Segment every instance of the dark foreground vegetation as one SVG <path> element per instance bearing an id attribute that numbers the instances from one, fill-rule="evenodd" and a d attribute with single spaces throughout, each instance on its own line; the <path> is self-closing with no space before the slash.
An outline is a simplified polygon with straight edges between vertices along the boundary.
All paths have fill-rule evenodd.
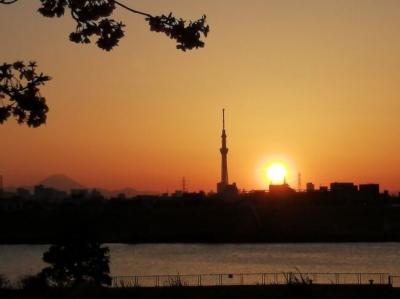
<path id="1" fill-rule="evenodd" d="M 260 298 L 283 299 L 289 298 L 326 299 L 351 299 L 389 299 L 400 298 L 400 289 L 392 288 L 388 286 L 355 286 L 315 285 L 311 286 L 297 285 L 284 285 L 282 286 L 248 286 L 226 287 L 178 287 L 156 288 L 97 288 L 88 286 L 84 286 L 75 288 L 66 288 L 42 290 L 33 289 L 17 290 L 0 290 L 0 298 L 5 299 L 34 298 L 49 299 L 57 298 L 61 299 L 72 298 L 80 299 L 93 298 L 106 298 L 121 299 L 130 298 L 147 299 L 170 298 L 212 299 L 243 298 L 256 299 Z"/>
<path id="2" fill-rule="evenodd" d="M 231 199 L 222 198 L 217 195 L 207 195 L 203 193 L 185 194 L 178 197 L 170 196 L 138 196 L 130 199 L 124 198 L 105 199 L 100 197 L 70 197 L 57 201 L 39 197 L 24 199 L 20 197 L 0 199 L 0 243 L 40 243 L 53 244 L 59 242 L 65 236 L 86 233 L 102 243 L 203 242 L 345 242 L 400 241 L 400 201 L 398 197 L 385 196 L 381 194 L 377 197 L 349 196 L 315 192 L 310 194 L 304 193 L 296 193 L 285 196 L 276 196 L 260 193 L 243 194 Z"/>

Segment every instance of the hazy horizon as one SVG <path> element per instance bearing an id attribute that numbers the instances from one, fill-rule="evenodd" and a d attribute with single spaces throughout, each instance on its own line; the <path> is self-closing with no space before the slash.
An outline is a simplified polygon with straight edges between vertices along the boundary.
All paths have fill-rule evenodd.
<path id="1" fill-rule="evenodd" d="M 21 60 L 34 60 L 38 62 L 38 69 L 54 78 L 41 90 L 50 108 L 46 126 L 34 129 L 20 126 L 13 120 L 0 126 L 0 135 L 3 153 L 0 157 L 0 171 L 6 185 L 31 185 L 52 174 L 64 173 L 84 185 L 116 189 L 127 187 L 162 192 L 180 189 L 182 176 L 186 178 L 188 190 L 215 190 L 220 177 L 220 158 L 221 110 L 226 108 L 227 120 L 229 178 L 241 189 L 266 189 L 268 183 L 261 173 L 270 161 L 281 160 L 288 168 L 288 182 L 297 189 L 297 174 L 301 171 L 303 187 L 310 181 L 317 187 L 335 181 L 349 181 L 357 183 L 381 183 L 381 189 L 400 190 L 400 130 L 398 120 L 400 85 L 400 2 L 395 0 L 315 0 L 293 1 L 286 0 L 216 1 L 152 0 L 122 1 L 139 9 L 157 14 L 172 12 L 187 19 L 195 19 L 206 13 L 211 30 L 204 49 L 184 53 L 175 49 L 175 43 L 164 36 L 150 31 L 142 18 L 117 8 L 115 19 L 124 21 L 126 35 L 118 47 L 108 53 L 93 45 L 76 45 L 67 39 L 74 26 L 69 14 L 61 18 L 45 18 L 36 12 L 40 1 L 22 1 L 0 7 L 0 25 L 3 42 L 0 51 L 3 63 Z"/>

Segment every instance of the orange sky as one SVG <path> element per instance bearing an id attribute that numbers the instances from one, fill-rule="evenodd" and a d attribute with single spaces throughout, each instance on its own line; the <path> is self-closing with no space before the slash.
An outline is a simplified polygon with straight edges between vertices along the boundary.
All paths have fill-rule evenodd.
<path id="1" fill-rule="evenodd" d="M 17 125 L 14 120 L 0 126 L 0 171 L 7 185 L 30 185 L 53 173 L 63 173 L 90 187 L 120 188 L 130 186 L 141 190 L 172 191 L 180 187 L 181 176 L 185 176 L 190 190 L 212 190 L 219 179 L 220 116 L 222 107 L 227 108 L 228 162 L 230 179 L 245 189 L 264 188 L 266 181 L 261 178 L 261 167 L 278 156 L 290 163 L 288 181 L 296 187 L 298 170 L 302 173 L 303 182 L 312 181 L 318 186 L 332 181 L 377 182 L 391 190 L 400 190 L 400 126 L 398 122 L 400 107 L 400 0 L 251 0 L 247 1 L 231 0 L 147 0 L 122 2 L 156 14 L 172 11 L 185 18 L 197 18 L 206 12 L 212 30 L 204 49 L 185 53 L 175 49 L 175 44 L 165 36 L 148 31 L 148 26 L 141 18 L 119 9 L 116 16 L 126 23 L 126 36 L 114 51 L 107 53 L 92 45 L 77 45 L 68 41 L 68 34 L 75 27 L 69 16 L 59 19 L 45 19 L 35 12 L 39 1 L 20 0 L 16 5 L 0 6 L 1 62 L 33 59 L 39 62 L 40 70 L 54 77 L 43 90 L 50 107 L 47 125 L 36 130 Z"/>

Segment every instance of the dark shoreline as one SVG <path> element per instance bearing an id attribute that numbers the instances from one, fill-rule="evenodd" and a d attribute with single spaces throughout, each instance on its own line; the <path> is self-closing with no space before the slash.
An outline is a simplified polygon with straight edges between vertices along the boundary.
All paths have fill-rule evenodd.
<path id="1" fill-rule="evenodd" d="M 109 242 L 105 241 L 104 244 L 109 245 L 116 245 L 120 244 L 133 245 L 186 245 L 184 244 L 191 245 L 233 245 L 272 244 L 328 244 L 377 244 L 381 243 L 385 244 L 390 243 L 396 244 L 400 244 L 400 240 L 394 241 L 383 241 L 375 240 L 373 241 L 282 241 L 270 242 L 266 241 L 252 242 L 177 242 L 179 241 L 173 242 L 117 242 Z M 0 242 L 0 246 L 27 245 L 39 246 L 40 245 L 50 245 L 54 243 L 48 242 L 35 242 L 31 243 L 25 242 Z"/>
<path id="2" fill-rule="evenodd" d="M 400 298 L 400 288 L 394 288 L 389 285 L 309 285 L 297 284 L 299 285 L 257 286 L 228 286 L 206 287 L 169 287 L 147 288 L 104 288 L 82 287 L 71 289 L 29 290 L 0 290 L 0 297 L 5 299 L 44 298 L 74 298 L 78 299 L 83 298 L 143 298 L 147 299 L 170 298 L 191 298 L 223 299 L 255 298 L 284 299 L 295 298 L 300 299 L 304 298 L 327 299 L 333 298 L 370 299 L 389 299 Z"/>
<path id="3" fill-rule="evenodd" d="M 39 203 L 35 202 L 14 209 L 0 210 L 0 244 L 52 244 L 74 237 L 86 237 L 105 243 L 149 244 L 168 243 L 238 244 L 249 243 L 367 243 L 400 242 L 400 207 L 384 201 L 362 202 L 342 202 L 338 200 L 323 201 L 310 198 L 301 199 L 293 198 L 264 201 L 260 200 L 244 200 L 229 203 L 209 200 L 160 200 L 152 202 L 133 200 L 107 201 L 108 202 L 88 201 L 72 204 Z"/>

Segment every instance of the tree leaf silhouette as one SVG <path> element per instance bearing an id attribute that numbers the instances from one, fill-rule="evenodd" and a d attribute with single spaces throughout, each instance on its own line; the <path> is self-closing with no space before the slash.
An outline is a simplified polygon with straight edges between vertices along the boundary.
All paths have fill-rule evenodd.
<path id="1" fill-rule="evenodd" d="M 41 4 L 38 12 L 45 17 L 53 18 L 65 16 L 66 10 L 70 10 L 70 14 L 76 23 L 75 31 L 71 32 L 69 36 L 70 41 L 77 43 L 90 44 L 95 37 L 97 46 L 101 49 L 109 51 L 116 47 L 125 34 L 123 23 L 110 18 L 117 6 L 144 17 L 149 24 L 151 31 L 162 33 L 177 42 L 177 49 L 184 51 L 205 47 L 201 37 L 207 37 L 210 29 L 206 22 L 206 15 L 202 16 L 199 20 L 189 22 L 175 17 L 171 13 L 167 15 L 156 16 L 131 8 L 116 0 L 39 0 Z M 16 118 L 19 123 L 25 123 L 31 127 L 37 127 L 45 123 L 49 109 L 46 103 L 46 99 L 40 95 L 39 86 L 50 80 L 50 77 L 36 73 L 36 62 L 25 64 L 21 60 L 12 64 L 4 63 L 0 68 L 0 124 L 2 124 L 12 116 Z M 0 4 L 11 5 L 19 0 L 0 0 Z"/>
<path id="2" fill-rule="evenodd" d="M 50 77 L 36 71 L 37 66 L 35 62 L 30 62 L 26 65 L 23 61 L 18 61 L 10 65 L 6 63 L 0 66 L 0 125 L 13 116 L 20 124 L 24 123 L 31 127 L 37 127 L 44 124 L 47 118 L 47 113 L 49 109 L 46 103 L 46 99 L 40 94 L 39 87 L 51 79 Z"/>
<path id="3" fill-rule="evenodd" d="M 49 18 L 62 17 L 69 8 L 71 17 L 76 21 L 76 30 L 70 33 L 69 38 L 72 42 L 86 44 L 91 43 L 91 38 L 97 38 L 96 45 L 103 50 L 109 51 L 119 44 L 119 41 L 124 37 L 125 33 L 123 29 L 126 26 L 121 22 L 110 18 L 117 6 L 136 14 L 144 16 L 146 21 L 150 24 L 150 31 L 161 32 L 177 42 L 177 48 L 183 51 L 201 48 L 205 46 L 202 37 L 207 37 L 209 31 L 209 27 L 206 23 L 206 15 L 195 21 L 186 21 L 181 18 L 176 18 L 171 13 L 168 15 L 154 16 L 148 13 L 136 10 L 116 0 L 40 0 L 41 6 L 37 11 L 42 15 Z M 19 0 L 0 0 L 0 4 L 12 4 Z"/>
<path id="4" fill-rule="evenodd" d="M 84 240 L 75 240 L 52 245 L 49 249 L 43 256 L 43 261 L 51 266 L 42 269 L 40 276 L 46 279 L 48 284 L 63 287 L 68 287 L 85 283 L 90 283 L 101 286 L 111 285 L 109 262 L 110 256 L 108 247 L 103 247 L 99 242 Z"/>

